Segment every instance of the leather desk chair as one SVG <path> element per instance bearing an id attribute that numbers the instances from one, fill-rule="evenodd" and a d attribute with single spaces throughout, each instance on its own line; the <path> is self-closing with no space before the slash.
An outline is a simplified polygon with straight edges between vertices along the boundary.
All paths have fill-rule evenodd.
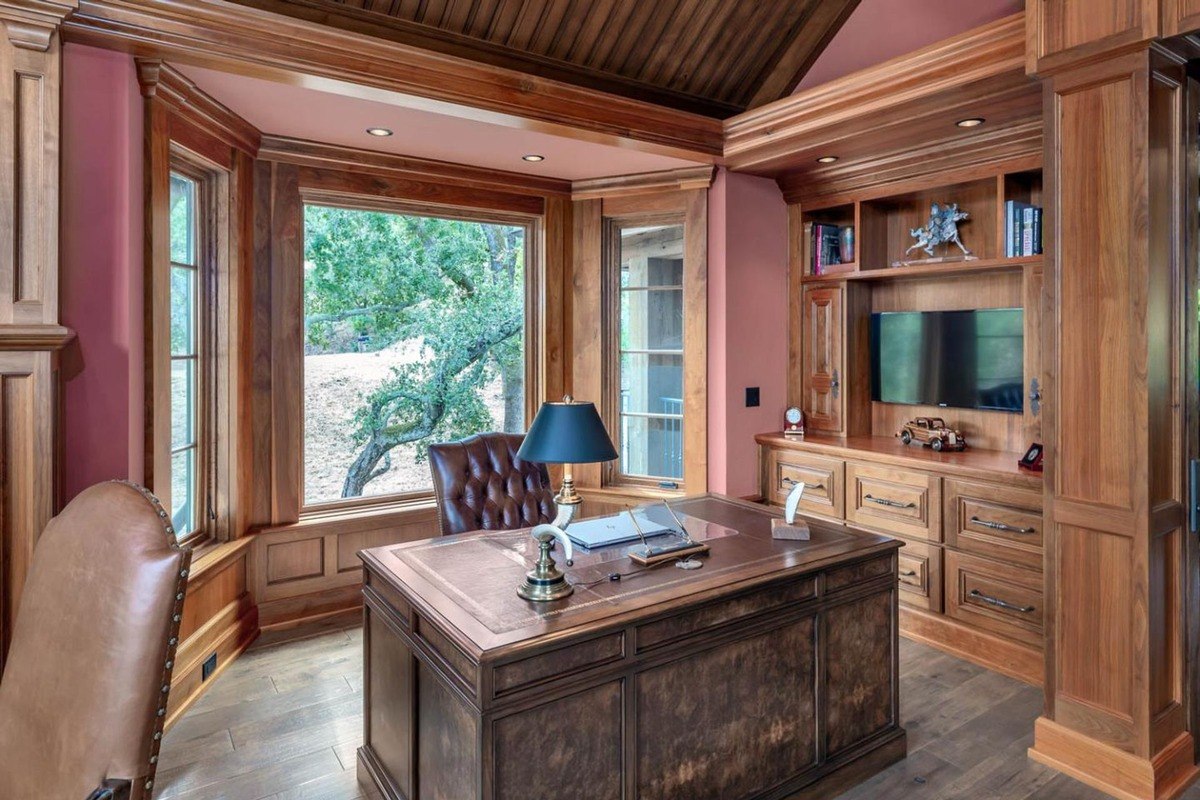
<path id="1" fill-rule="evenodd" d="M 148 800 L 152 793 L 191 553 L 178 545 L 167 514 L 150 492 L 130 484 L 112 481 L 86 489 L 49 523 L 37 544 L 20 603 L 7 664 L 0 685 L 0 797 L 69 800 L 112 797 Z"/>
<path id="2" fill-rule="evenodd" d="M 557 511 L 546 465 L 519 460 L 516 455 L 524 439 L 522 434 L 482 433 L 458 441 L 430 445 L 429 458 L 438 508 L 441 535 L 448 535 L 478 530 L 514 530 L 552 521 Z"/>

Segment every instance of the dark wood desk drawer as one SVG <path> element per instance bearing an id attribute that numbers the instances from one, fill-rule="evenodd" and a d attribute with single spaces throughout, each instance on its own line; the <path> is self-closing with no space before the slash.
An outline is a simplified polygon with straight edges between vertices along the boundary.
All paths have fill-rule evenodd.
<path id="1" fill-rule="evenodd" d="M 951 550 L 945 550 L 945 614 L 961 622 L 1041 648 L 1043 644 L 1044 591 L 1041 573 Z"/>
<path id="2" fill-rule="evenodd" d="M 965 551 L 1013 563 L 1038 571 L 1042 571 L 1043 545 L 1043 522 L 1040 492 L 955 480 L 945 480 L 944 532 L 947 545 Z"/>
<path id="3" fill-rule="evenodd" d="M 939 613 L 942 609 L 942 550 L 938 546 L 916 541 L 906 541 L 904 546 L 897 555 L 897 576 L 900 601 L 906 605 Z"/>
<path id="4" fill-rule="evenodd" d="M 844 461 L 792 451 L 771 450 L 767 460 L 767 484 L 765 493 L 769 501 L 777 505 L 783 505 L 796 482 L 805 482 L 805 489 L 799 507 L 800 512 L 838 519 L 844 519 L 844 496 L 843 485 L 845 466 Z"/>
<path id="5" fill-rule="evenodd" d="M 880 529 L 905 536 L 936 541 L 941 539 L 940 520 L 941 513 L 940 478 L 926 473 L 850 462 L 847 466 L 847 519 L 861 525 Z"/>

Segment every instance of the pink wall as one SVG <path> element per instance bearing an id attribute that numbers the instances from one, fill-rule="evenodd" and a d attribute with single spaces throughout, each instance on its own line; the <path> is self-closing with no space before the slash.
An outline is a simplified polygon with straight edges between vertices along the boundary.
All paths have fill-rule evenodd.
<path id="1" fill-rule="evenodd" d="M 863 0 L 818 59 L 796 89 L 803 90 L 905 54 L 995 20 L 1021 11 L 1025 5 L 1025 0 L 960 0 L 950 3 L 940 0 Z"/>
<path id="2" fill-rule="evenodd" d="M 77 337 L 63 355 L 64 501 L 91 484 L 113 478 L 143 479 L 142 208 L 142 104 L 132 56 L 68 43 L 63 55 L 62 195 L 60 311 L 62 323 L 76 331 Z"/>
<path id="3" fill-rule="evenodd" d="M 758 493 L 757 449 L 753 435 L 779 427 L 787 399 L 787 207 L 773 180 L 721 171 L 709 193 L 708 335 L 709 489 L 740 497 Z M 745 388 L 760 387 L 761 406 L 754 408 L 745 407 Z"/>

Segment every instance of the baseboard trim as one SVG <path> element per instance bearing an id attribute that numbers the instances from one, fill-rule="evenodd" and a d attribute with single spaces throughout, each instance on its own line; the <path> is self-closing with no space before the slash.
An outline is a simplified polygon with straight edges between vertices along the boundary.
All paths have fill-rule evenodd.
<path id="1" fill-rule="evenodd" d="M 259 636 L 258 607 L 239 601 L 232 603 L 215 616 L 191 637 L 180 644 L 176 656 L 176 668 L 172 673 L 171 691 L 165 728 L 169 729 L 204 693 L 209 685 L 225 671 Z M 217 655 L 217 667 L 207 680 L 202 679 L 203 662 L 214 653 Z"/>
<path id="2" fill-rule="evenodd" d="M 899 616 L 901 633 L 905 637 L 1037 687 L 1043 686 L 1044 668 L 1044 656 L 1040 650 L 962 625 L 941 615 L 901 606 Z"/>
<path id="3" fill-rule="evenodd" d="M 1179 797 L 1200 775 L 1200 769 L 1193 762 L 1193 739 L 1189 733 L 1181 733 L 1153 758 L 1149 760 L 1095 740 L 1041 716 L 1035 723 L 1035 744 L 1027 751 L 1030 758 L 1121 800 L 1172 800 Z"/>

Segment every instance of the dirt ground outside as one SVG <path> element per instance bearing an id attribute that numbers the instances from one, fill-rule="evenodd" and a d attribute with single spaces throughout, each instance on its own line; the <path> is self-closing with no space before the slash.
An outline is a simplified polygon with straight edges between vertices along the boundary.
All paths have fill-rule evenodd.
<path id="1" fill-rule="evenodd" d="M 376 352 L 306 355 L 304 359 L 304 496 L 306 504 L 340 499 L 346 472 L 361 448 L 353 439 L 355 412 L 365 405 L 365 398 L 390 376 L 392 367 L 414 362 L 420 358 L 421 342 L 409 340 Z M 366 485 L 364 497 L 432 488 L 427 462 L 416 462 L 417 445 L 401 445 L 392 451 L 392 469 Z M 480 389 L 493 420 L 492 429 L 498 429 L 504 416 L 501 383 L 498 378 Z"/>

